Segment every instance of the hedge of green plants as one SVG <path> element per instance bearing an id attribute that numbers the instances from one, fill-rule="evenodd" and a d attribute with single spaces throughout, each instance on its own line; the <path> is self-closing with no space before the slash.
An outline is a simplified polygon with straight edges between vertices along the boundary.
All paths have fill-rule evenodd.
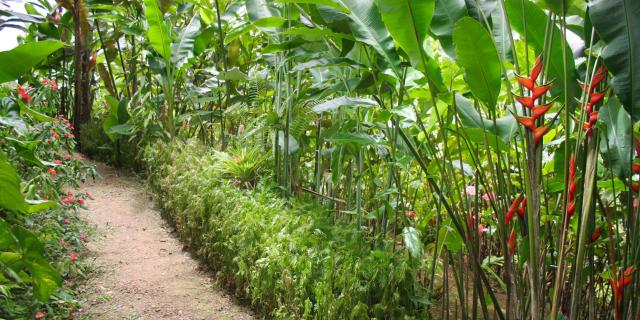
<path id="1" fill-rule="evenodd" d="M 282 319 L 403 319 L 426 318 L 425 288 L 416 280 L 421 263 L 400 252 L 372 250 L 372 244 L 353 228 L 333 221 L 331 213 L 313 206 L 299 203 L 288 203 L 276 194 L 267 179 L 263 179 L 250 189 L 243 188 L 223 173 L 218 156 L 193 142 L 177 143 L 147 147 L 144 156 L 148 171 L 149 183 L 156 194 L 166 216 L 173 222 L 180 237 L 216 274 L 219 282 L 235 291 L 236 295 L 247 300 L 259 311 L 271 317 Z"/>

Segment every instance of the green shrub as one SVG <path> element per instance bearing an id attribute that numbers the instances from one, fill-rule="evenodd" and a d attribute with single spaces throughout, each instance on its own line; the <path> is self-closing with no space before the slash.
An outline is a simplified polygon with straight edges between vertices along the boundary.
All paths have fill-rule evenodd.
<path id="1" fill-rule="evenodd" d="M 299 203 L 289 205 L 272 191 L 272 186 L 265 182 L 258 182 L 255 188 L 244 190 L 234 187 L 234 182 L 227 180 L 228 173 L 220 169 L 220 156 L 207 151 L 194 142 L 157 145 L 146 148 L 144 156 L 148 171 L 149 183 L 156 192 L 166 214 L 175 224 L 180 237 L 217 273 L 219 281 L 235 291 L 238 296 L 249 299 L 255 308 L 276 318 L 287 319 L 297 318 L 312 319 L 381 319 L 424 318 L 426 305 L 424 288 L 416 280 L 420 262 L 400 253 L 371 250 L 371 244 L 352 226 L 335 225 L 330 214 L 324 209 Z"/>
<path id="2" fill-rule="evenodd" d="M 79 142 L 83 153 L 93 159 L 112 164 L 116 164 L 116 150 L 115 143 L 110 140 L 104 131 L 102 125 L 103 119 L 97 118 L 92 118 L 89 122 L 80 126 L 80 137 Z M 132 169 L 141 169 L 141 164 L 139 158 L 138 146 L 135 137 L 132 142 L 129 136 L 125 136 L 120 139 L 120 167 Z"/>

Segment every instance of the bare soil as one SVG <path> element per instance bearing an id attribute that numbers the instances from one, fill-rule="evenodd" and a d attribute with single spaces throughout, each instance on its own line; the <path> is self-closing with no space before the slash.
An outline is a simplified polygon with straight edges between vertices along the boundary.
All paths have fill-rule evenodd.
<path id="1" fill-rule="evenodd" d="M 101 176 L 94 181 L 89 181 L 81 187 L 81 191 L 89 191 L 95 200 L 89 201 L 86 216 L 89 221 L 97 226 L 97 239 L 90 242 L 89 247 L 93 253 L 97 270 L 82 289 L 83 307 L 78 313 L 77 319 L 251 319 L 255 318 L 249 309 L 240 305 L 235 299 L 222 289 L 217 288 L 209 275 L 200 269 L 197 262 L 186 252 L 172 233 L 173 229 L 161 218 L 159 210 L 154 208 L 153 202 L 138 179 L 101 164 L 96 165 Z"/>

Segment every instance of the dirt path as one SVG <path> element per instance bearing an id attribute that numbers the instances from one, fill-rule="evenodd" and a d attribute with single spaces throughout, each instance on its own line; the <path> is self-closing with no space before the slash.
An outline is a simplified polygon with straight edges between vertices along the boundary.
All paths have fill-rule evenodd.
<path id="1" fill-rule="evenodd" d="M 88 245 L 96 255 L 95 262 L 99 271 L 87 284 L 83 294 L 86 298 L 77 319 L 249 319 L 254 319 L 247 308 L 239 306 L 236 301 L 221 289 L 216 289 L 210 278 L 200 270 L 197 263 L 185 252 L 177 239 L 170 234 L 171 228 L 163 221 L 148 194 L 144 192 L 143 185 L 137 180 L 99 163 L 97 167 L 101 177 L 84 185 L 81 190 L 90 192 L 96 199 L 89 202 L 89 210 L 86 215 L 89 221 L 97 225 L 99 238 Z"/>

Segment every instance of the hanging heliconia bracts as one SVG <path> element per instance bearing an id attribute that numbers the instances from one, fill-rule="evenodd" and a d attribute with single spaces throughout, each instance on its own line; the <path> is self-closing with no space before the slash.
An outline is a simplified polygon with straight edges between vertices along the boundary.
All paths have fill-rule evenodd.
<path id="1" fill-rule="evenodd" d="M 576 163 L 575 156 L 571 156 L 569 163 L 569 188 L 567 196 L 567 205 L 566 209 L 567 221 L 571 218 L 575 212 L 576 207 L 575 202 L 575 197 L 577 188 L 577 184 L 575 176 L 576 172 Z"/>
<path id="2" fill-rule="evenodd" d="M 530 94 L 529 96 L 521 96 L 515 95 L 516 100 L 530 111 L 530 116 L 524 116 L 522 117 L 516 116 L 516 120 L 533 133 L 533 140 L 535 144 L 539 143 L 548 131 L 549 127 L 548 125 L 537 126 L 536 121 L 545 114 L 547 113 L 553 104 L 553 101 L 544 105 L 537 105 L 536 101 L 541 102 L 544 95 L 548 92 L 552 85 L 552 83 L 550 83 L 538 86 L 536 82 L 543 68 L 542 59 L 540 55 L 536 60 L 529 77 L 526 77 L 517 75 L 516 80 L 524 87 L 529 90 Z"/>
<path id="3" fill-rule="evenodd" d="M 589 85 L 581 83 L 580 85 L 582 89 L 587 95 L 587 103 L 585 107 L 582 103 L 581 106 L 585 110 L 587 122 L 582 125 L 583 129 L 586 133 L 587 136 L 592 136 L 593 132 L 593 128 L 597 122 L 598 116 L 598 111 L 594 110 L 595 106 L 602 101 L 605 95 L 605 92 L 595 92 L 598 86 L 606 77 L 607 72 L 605 67 L 602 66 L 598 68 Z"/>

